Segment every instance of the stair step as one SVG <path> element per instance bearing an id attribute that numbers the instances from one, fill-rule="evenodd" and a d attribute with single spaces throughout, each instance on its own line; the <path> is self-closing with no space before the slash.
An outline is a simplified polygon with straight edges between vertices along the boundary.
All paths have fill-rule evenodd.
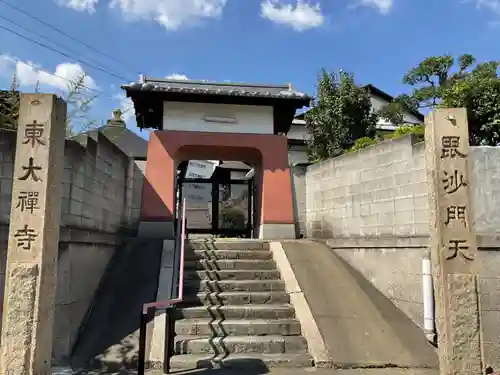
<path id="1" fill-rule="evenodd" d="M 201 250 L 269 250 L 269 244 L 270 243 L 256 240 L 248 240 L 236 239 L 234 240 L 219 240 L 211 241 L 203 240 L 199 241 L 193 240 L 188 240 L 186 243 L 186 249 Z"/>
<path id="2" fill-rule="evenodd" d="M 176 314 L 179 319 L 250 319 L 291 319 L 295 318 L 295 310 L 291 305 L 283 304 L 254 304 L 252 305 L 240 305 L 214 306 L 204 307 L 206 306 L 187 307 L 176 309 Z"/>
<path id="3" fill-rule="evenodd" d="M 269 250 L 259 249 L 254 250 L 202 250 L 186 251 L 185 256 L 185 260 L 196 260 L 200 259 L 223 260 L 239 259 L 256 260 L 272 260 L 272 254 Z"/>
<path id="4" fill-rule="evenodd" d="M 202 260 L 198 260 L 194 261 L 185 261 L 185 269 L 208 270 L 235 270 L 233 269 L 242 270 L 276 270 L 276 263 L 272 260 L 218 260 L 214 261 Z"/>
<path id="5" fill-rule="evenodd" d="M 188 270 L 184 275 L 186 281 L 191 280 L 203 280 L 207 279 L 216 280 L 273 280 L 280 279 L 280 272 L 277 270 L 230 270 L 212 271 L 200 270 L 202 271 Z"/>
<path id="6" fill-rule="evenodd" d="M 245 353 L 261 353 L 265 354 L 278 353 L 294 353 L 307 351 L 307 341 L 301 336 L 235 336 L 221 337 L 199 336 L 182 336 L 178 335 L 175 338 L 174 350 L 175 354 L 201 354 L 212 353 L 216 354 Z"/>
<path id="7" fill-rule="evenodd" d="M 224 320 L 202 319 L 185 319 L 176 321 L 175 329 L 177 334 L 182 335 L 207 336 L 209 335 L 216 336 L 254 336 L 273 335 L 296 336 L 301 334 L 301 327 L 299 322 L 295 319 L 268 319 L 240 320 Z"/>
<path id="8" fill-rule="evenodd" d="M 278 291 L 281 292 L 286 290 L 284 281 L 280 280 L 225 280 L 221 281 L 202 280 L 198 281 L 193 281 L 185 282 L 184 286 L 186 295 L 191 292 L 217 293 L 226 292 L 261 292 L 265 291 L 270 292 Z"/>
<path id="9" fill-rule="evenodd" d="M 237 305 L 260 304 L 286 304 L 290 303 L 290 297 L 288 293 L 284 291 L 281 292 L 278 291 L 274 292 L 233 292 L 211 293 L 198 293 L 195 295 L 186 295 L 182 304 L 184 306 L 197 306 L 202 305 L 206 306 L 225 305 Z"/>
<path id="10" fill-rule="evenodd" d="M 226 369 L 239 370 L 246 374 L 267 374 L 269 368 L 283 367 L 284 368 L 303 368 L 312 367 L 314 363 L 311 356 L 307 353 L 299 352 L 301 353 L 282 353 L 272 354 L 250 353 L 232 353 L 228 355 L 202 354 L 193 354 L 175 355 L 170 358 L 171 369 L 176 372 L 186 371 L 186 374 L 191 373 L 193 369 L 217 369 L 221 368 Z M 77 373 L 89 375 L 115 374 L 133 374 L 137 366 L 137 356 L 135 351 L 130 352 L 130 348 L 122 348 L 128 353 L 118 353 L 113 356 L 108 356 L 97 358 L 90 363 L 85 369 L 79 369 Z M 147 367 L 158 368 L 163 367 L 159 362 L 146 364 Z"/>
<path id="11" fill-rule="evenodd" d="M 247 353 L 243 354 L 232 354 L 226 357 L 222 356 L 216 357 L 209 355 L 176 355 L 172 357 L 171 362 L 172 369 L 179 371 L 196 368 L 217 368 L 221 367 L 231 369 L 247 371 L 249 370 L 256 374 L 264 374 L 268 368 L 282 367 L 287 368 L 296 368 L 309 367 L 313 366 L 313 361 L 310 355 L 304 353 L 296 354 L 281 353 L 277 354 L 260 354 Z M 253 372 L 251 368 L 255 368 L 257 371 Z"/>

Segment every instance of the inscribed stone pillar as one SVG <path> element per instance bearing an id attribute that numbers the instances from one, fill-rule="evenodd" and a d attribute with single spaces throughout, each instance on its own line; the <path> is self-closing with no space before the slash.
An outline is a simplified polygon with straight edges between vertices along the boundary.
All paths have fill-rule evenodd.
<path id="1" fill-rule="evenodd" d="M 448 375 L 477 375 L 482 373 L 482 358 L 480 316 L 478 296 L 477 252 L 476 239 L 470 195 L 470 184 L 468 127 L 465 109 L 439 109 L 426 117 L 426 158 L 429 187 L 431 251 L 436 300 L 436 304 L 440 366 L 440 373 Z"/>
<path id="2" fill-rule="evenodd" d="M 56 287 L 57 265 L 62 187 L 62 177 L 64 162 L 66 103 L 52 94 L 23 94 L 21 98 L 16 147 L 8 247 L 1 342 L 0 373 L 4 375 L 51 375 L 52 335 Z"/>

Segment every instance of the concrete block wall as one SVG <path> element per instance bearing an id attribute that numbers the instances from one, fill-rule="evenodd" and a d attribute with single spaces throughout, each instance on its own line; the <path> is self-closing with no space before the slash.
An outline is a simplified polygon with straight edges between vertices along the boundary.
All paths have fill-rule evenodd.
<path id="1" fill-rule="evenodd" d="M 477 232 L 491 235 L 500 233 L 500 147 L 485 147 L 473 147 L 471 151 L 471 174 L 472 198 L 476 229 Z"/>
<path id="2" fill-rule="evenodd" d="M 347 153 L 339 157 L 308 167 L 306 181 L 306 201 L 307 233 L 309 237 L 324 237 L 322 238 L 361 236 L 427 235 L 428 231 L 427 209 L 428 205 L 426 176 L 423 149 L 422 145 L 414 145 L 414 139 L 409 136 L 393 141 L 386 141 L 374 147 L 353 153 Z"/>
<path id="3" fill-rule="evenodd" d="M 74 142 L 67 142 L 65 153 L 65 167 L 63 181 L 64 188 L 62 208 L 62 226 L 99 230 L 109 232 L 114 232 L 127 222 L 125 207 L 125 201 L 128 161 L 124 154 L 114 149 L 109 145 L 105 145 L 104 139 L 99 143 L 89 139 L 85 148 Z"/>
<path id="4" fill-rule="evenodd" d="M 358 271 L 417 324 L 423 328 L 422 281 L 421 260 L 429 246 L 427 179 L 425 167 L 424 143 L 416 143 L 410 135 L 397 139 L 383 142 L 373 147 L 355 153 L 351 153 L 308 167 L 306 175 L 306 224 L 308 237 L 322 238 L 340 256 Z M 486 362 L 498 371 L 500 367 L 500 279 L 498 269 L 500 262 L 500 147 L 473 147 L 470 154 L 471 172 L 470 182 L 475 223 L 478 235 L 480 276 L 484 346 Z"/>
<path id="5" fill-rule="evenodd" d="M 349 153 L 308 167 L 306 177 L 306 206 L 307 236 L 312 237 L 355 237 L 428 236 L 428 190 L 425 166 L 424 143 L 415 143 L 414 137 L 406 136 L 395 140 L 385 141 L 373 147 L 353 153 Z M 477 233 L 493 234 L 500 233 L 500 147 L 472 147 L 470 157 L 472 198 Z"/>
<path id="6" fill-rule="evenodd" d="M 119 243 L 121 229 L 135 229 L 138 224 L 143 178 L 142 168 L 144 163 L 129 158 L 98 132 L 94 132 L 81 144 L 75 141 L 67 141 L 65 148 L 65 166 L 63 178 L 63 192 L 61 212 L 62 220 L 59 248 L 58 283 L 54 332 L 54 362 L 63 364 L 67 361 L 82 321 L 92 303 L 93 297 L 108 263 Z M 3 294 L 4 277 L 12 188 L 13 164 L 15 152 L 15 133 L 0 132 L 0 290 Z"/>

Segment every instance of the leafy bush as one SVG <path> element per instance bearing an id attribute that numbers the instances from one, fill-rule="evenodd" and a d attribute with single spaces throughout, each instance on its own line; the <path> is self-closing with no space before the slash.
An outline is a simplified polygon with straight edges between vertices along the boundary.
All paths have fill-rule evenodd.
<path id="1" fill-rule="evenodd" d="M 418 141 L 424 141 L 425 129 L 424 125 L 404 125 L 402 126 L 397 127 L 396 131 L 386 136 L 387 139 L 395 139 L 410 134 L 412 134 L 416 136 Z"/>
<path id="2" fill-rule="evenodd" d="M 377 144 L 377 142 L 375 139 L 368 137 L 361 137 L 356 140 L 353 146 L 348 150 L 351 152 L 357 151 L 368 147 Z"/>

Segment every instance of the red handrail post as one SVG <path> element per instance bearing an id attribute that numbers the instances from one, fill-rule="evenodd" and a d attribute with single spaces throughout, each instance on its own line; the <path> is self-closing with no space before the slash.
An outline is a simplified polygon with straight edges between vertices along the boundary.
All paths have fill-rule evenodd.
<path id="1" fill-rule="evenodd" d="M 186 199 L 183 199 L 181 218 L 177 218 L 178 226 L 180 223 L 180 250 L 178 295 L 176 299 L 152 302 L 144 304 L 141 313 L 139 336 L 138 371 L 138 375 L 144 375 L 145 371 L 145 365 L 146 361 L 145 356 L 146 343 L 147 325 L 150 309 L 154 313 L 156 309 L 165 308 L 166 319 L 165 336 L 164 370 L 166 374 L 170 373 L 170 360 L 175 352 L 175 317 L 172 312 L 176 305 L 183 301 L 184 277 L 185 244 L 186 228 Z"/>

